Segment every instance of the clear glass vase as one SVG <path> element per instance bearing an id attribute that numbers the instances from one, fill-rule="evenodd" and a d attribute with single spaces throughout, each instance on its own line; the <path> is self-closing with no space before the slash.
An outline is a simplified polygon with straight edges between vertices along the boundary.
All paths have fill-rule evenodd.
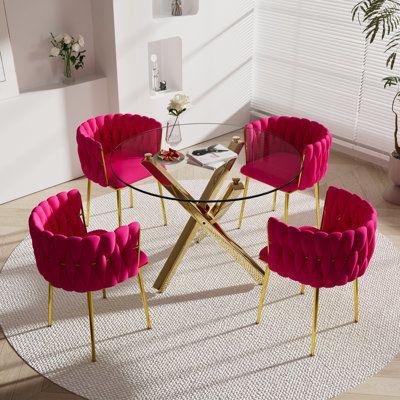
<path id="1" fill-rule="evenodd" d="M 171 146 L 174 146 L 180 143 L 181 143 L 182 139 L 180 123 L 179 122 L 178 117 L 174 117 L 167 122 L 165 139 L 167 144 Z"/>
<path id="2" fill-rule="evenodd" d="M 75 79 L 72 73 L 72 67 L 69 58 L 67 58 L 64 62 L 64 72 L 63 83 L 67 85 L 73 84 L 75 81 Z"/>
<path id="3" fill-rule="evenodd" d="M 181 16 L 182 14 L 182 0 L 172 0 L 171 7 L 171 12 L 173 16 Z"/>

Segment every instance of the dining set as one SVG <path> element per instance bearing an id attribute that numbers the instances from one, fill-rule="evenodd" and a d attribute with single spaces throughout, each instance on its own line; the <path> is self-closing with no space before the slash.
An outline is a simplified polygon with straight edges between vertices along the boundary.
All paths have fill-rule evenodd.
<path id="1" fill-rule="evenodd" d="M 81 195 L 77 189 L 59 193 L 43 201 L 33 209 L 29 219 L 29 228 L 38 271 L 48 283 L 48 327 L 53 325 L 53 290 L 58 289 L 87 294 L 91 345 L 91 360 L 96 362 L 93 292 L 101 291 L 103 298 L 107 298 L 107 290 L 133 277 L 138 276 L 147 329 L 152 328 L 141 269 L 152 262 L 152 254 L 145 253 L 146 243 L 141 243 L 141 226 L 135 220 L 123 225 L 122 190 L 128 188 L 131 208 L 135 192 L 141 192 L 147 199 L 156 198 L 160 203 L 160 215 L 167 231 L 170 222 L 167 213 L 168 202 L 176 202 L 188 216 L 188 220 L 153 284 L 160 294 L 166 291 L 176 275 L 189 247 L 203 237 L 209 236 L 232 258 L 234 263 L 246 271 L 255 284 L 262 285 L 255 322 L 260 324 L 271 270 L 282 277 L 298 282 L 300 294 L 304 294 L 307 286 L 314 290 L 310 356 L 315 356 L 319 297 L 320 289 L 341 286 L 352 282 L 354 286 L 354 322 L 358 322 L 358 281 L 366 271 L 374 251 L 377 222 L 377 213 L 368 201 L 347 190 L 333 186 L 328 188 L 321 218 L 319 184 L 327 172 L 332 136 L 328 129 L 320 123 L 304 118 L 284 116 L 272 116 L 256 120 L 242 127 L 220 124 L 188 124 L 184 128 L 192 132 L 208 129 L 223 132 L 232 138 L 228 148 L 239 156 L 244 148 L 245 161 L 240 170 L 244 184 L 238 176 L 230 177 L 237 158 L 232 158 L 213 171 L 200 195 L 189 193 L 172 168 L 157 157 L 162 149 L 163 124 L 150 117 L 128 114 L 110 114 L 89 119 L 78 127 L 76 136 L 78 153 L 83 173 L 87 179 L 86 209 L 82 204 Z M 283 220 L 267 215 L 259 217 L 261 224 L 267 223 L 265 246 L 260 250 L 259 259 L 265 267 L 261 267 L 224 229 L 223 216 L 228 213 L 232 216 L 233 204 L 240 203 L 240 214 L 236 216 L 238 230 L 246 223 L 246 202 L 255 198 L 272 196 L 272 211 L 276 212 L 278 191 L 284 194 Z M 118 227 L 113 232 L 104 230 L 89 230 L 92 183 L 115 190 Z M 289 226 L 289 201 L 292 193 L 314 188 L 315 198 L 315 226 Z M 155 185 L 141 185 L 142 181 L 149 178 L 155 179 Z M 201 167 L 193 166 L 195 179 Z M 252 187 L 251 180 L 261 183 Z"/>

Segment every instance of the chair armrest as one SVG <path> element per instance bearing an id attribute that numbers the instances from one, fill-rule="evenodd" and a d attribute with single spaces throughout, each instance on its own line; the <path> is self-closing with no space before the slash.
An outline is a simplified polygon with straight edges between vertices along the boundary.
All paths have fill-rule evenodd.
<path id="1" fill-rule="evenodd" d="M 107 170 L 105 164 L 104 154 L 102 144 L 90 136 L 84 135 L 78 130 L 77 135 L 78 153 L 82 170 L 86 177 L 104 187 L 108 186 L 108 181 Z"/>

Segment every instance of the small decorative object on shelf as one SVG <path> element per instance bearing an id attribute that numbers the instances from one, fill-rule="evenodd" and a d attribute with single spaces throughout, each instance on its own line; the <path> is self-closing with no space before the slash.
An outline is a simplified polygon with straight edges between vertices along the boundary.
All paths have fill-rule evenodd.
<path id="1" fill-rule="evenodd" d="M 72 72 L 72 66 L 77 70 L 84 67 L 84 59 L 86 50 L 82 50 L 85 44 L 84 38 L 79 34 L 77 39 L 68 34 L 58 34 L 56 37 L 52 32 L 50 41 L 53 47 L 50 51 L 50 57 L 61 57 L 64 62 L 64 76 L 63 83 L 67 84 L 71 84 L 75 81 Z"/>
<path id="2" fill-rule="evenodd" d="M 160 90 L 159 73 L 158 62 L 158 58 L 156 54 L 152 54 L 150 58 L 151 62 L 153 63 L 152 70 L 152 90 L 157 92 L 158 91 Z"/>
<path id="3" fill-rule="evenodd" d="M 172 15 L 175 16 L 181 16 L 182 14 L 182 0 L 172 0 L 172 5 L 171 3 L 172 11 Z"/>
<path id="4" fill-rule="evenodd" d="M 160 91 L 164 91 L 167 90 L 167 84 L 165 80 L 163 81 L 161 81 L 159 85 L 159 89 Z"/>
<path id="5" fill-rule="evenodd" d="M 182 140 L 180 125 L 178 119 L 180 115 L 190 107 L 190 99 L 188 96 L 181 94 L 177 94 L 171 99 L 167 109 L 170 115 L 174 117 L 173 119 L 167 122 L 166 133 L 166 143 L 170 145 L 175 145 L 179 144 Z"/>

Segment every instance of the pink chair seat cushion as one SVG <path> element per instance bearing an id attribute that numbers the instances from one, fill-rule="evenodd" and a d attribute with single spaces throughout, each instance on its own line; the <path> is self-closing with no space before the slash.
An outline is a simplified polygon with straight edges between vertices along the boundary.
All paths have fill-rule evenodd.
<path id="1" fill-rule="evenodd" d="M 276 188 L 283 188 L 280 190 L 287 192 L 291 192 L 297 189 L 298 177 L 301 167 L 301 161 L 298 154 L 290 153 L 274 153 L 256 161 L 245 164 L 241 169 L 241 173 L 246 176 Z"/>
<path id="2" fill-rule="evenodd" d="M 118 152 L 113 156 L 112 163 L 112 169 L 110 162 L 110 154 L 105 154 L 105 161 L 107 169 L 108 179 L 108 185 L 111 187 L 116 189 L 126 187 L 126 184 L 131 184 L 152 176 L 145 167 L 142 166 L 141 162 L 144 157 L 134 156 L 136 157 L 121 157 Z M 125 183 L 121 182 L 121 178 Z M 115 176 L 117 175 L 120 179 Z"/>

